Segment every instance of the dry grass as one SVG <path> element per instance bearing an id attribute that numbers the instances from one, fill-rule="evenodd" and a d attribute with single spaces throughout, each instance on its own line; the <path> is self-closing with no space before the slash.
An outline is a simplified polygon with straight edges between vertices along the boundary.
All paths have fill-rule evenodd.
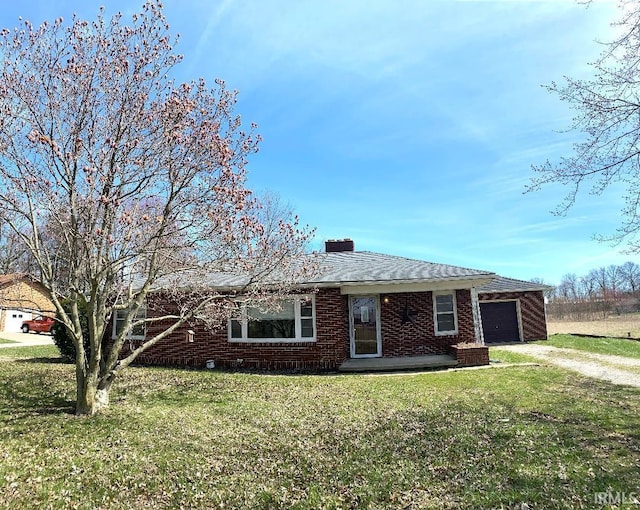
<path id="1" fill-rule="evenodd" d="M 586 321 L 554 321 L 551 317 L 548 321 L 548 334 L 583 334 L 616 337 L 625 337 L 640 338 L 640 314 L 628 314 L 620 316 L 612 316 L 605 319 Z"/>

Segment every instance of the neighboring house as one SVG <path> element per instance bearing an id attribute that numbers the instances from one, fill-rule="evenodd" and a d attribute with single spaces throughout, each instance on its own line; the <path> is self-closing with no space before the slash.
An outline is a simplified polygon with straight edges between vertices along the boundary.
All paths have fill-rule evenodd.
<path id="1" fill-rule="evenodd" d="M 301 284 L 299 293 L 285 300 L 280 311 L 271 313 L 242 309 L 237 318 L 213 331 L 197 325 L 178 331 L 141 354 L 137 362 L 145 364 L 209 366 L 268 369 L 338 369 L 415 368 L 419 366 L 488 364 L 487 343 L 525 341 L 547 338 L 543 292 L 548 287 L 500 277 L 490 272 L 439 264 L 368 252 L 355 252 L 352 240 L 326 242 L 326 254 L 321 255 L 320 276 Z M 233 289 L 233 281 L 225 278 L 224 289 Z M 132 340 L 144 338 L 144 331 L 137 331 Z"/>
<path id="2" fill-rule="evenodd" d="M 29 275 L 19 274 L 0 275 L 0 332 L 20 332 L 23 321 L 42 315 L 55 316 L 55 309 L 48 292 L 39 282 Z"/>

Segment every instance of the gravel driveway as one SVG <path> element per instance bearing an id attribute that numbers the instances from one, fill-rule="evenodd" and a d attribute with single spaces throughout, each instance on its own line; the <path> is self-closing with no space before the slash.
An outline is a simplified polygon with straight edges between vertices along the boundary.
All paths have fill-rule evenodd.
<path id="1" fill-rule="evenodd" d="M 607 381 L 616 384 L 640 387 L 640 359 L 609 355 L 597 354 L 573 349 L 559 348 L 551 346 L 534 344 L 501 346 L 502 349 L 535 357 L 554 365 L 581 373 L 586 376 Z"/>

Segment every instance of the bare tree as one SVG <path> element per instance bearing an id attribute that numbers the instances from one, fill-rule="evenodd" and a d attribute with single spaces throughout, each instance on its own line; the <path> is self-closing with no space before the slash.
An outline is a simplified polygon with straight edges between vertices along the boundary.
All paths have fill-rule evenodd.
<path id="1" fill-rule="evenodd" d="M 594 285 L 597 290 L 598 296 L 602 299 L 606 299 L 609 294 L 608 275 L 605 267 L 601 267 L 596 269 L 592 269 L 587 276 L 594 284 Z"/>
<path id="2" fill-rule="evenodd" d="M 617 297 L 622 281 L 620 270 L 620 266 L 613 264 L 610 265 L 605 268 L 606 275 L 608 291 L 609 295 L 615 298 Z"/>
<path id="3" fill-rule="evenodd" d="M 630 261 L 622 265 L 611 265 L 590 270 L 586 276 L 578 277 L 573 273 L 565 274 L 552 297 L 551 305 L 548 309 L 549 313 L 558 318 L 569 316 L 578 320 L 605 317 L 611 312 L 622 313 L 637 311 L 640 305 L 638 301 L 638 292 L 640 292 L 640 265 Z"/>
<path id="4" fill-rule="evenodd" d="M 252 128 L 244 132 L 239 117 L 233 115 L 236 93 L 228 90 L 220 79 L 212 89 L 202 80 L 176 85 L 168 76 L 181 59 L 172 49 L 173 40 L 158 0 L 149 0 L 127 25 L 119 14 L 105 20 L 103 9 L 91 23 L 74 17 L 68 26 L 60 19 L 35 27 L 25 20 L 19 28 L 0 32 L 0 199 L 4 206 L 0 215 L 30 251 L 41 274 L 41 281 L 51 293 L 60 319 L 72 336 L 76 350 L 77 414 L 93 414 L 108 404 L 109 392 L 118 375 L 141 353 L 189 321 L 200 320 L 217 325 L 234 311 L 231 296 L 218 294 L 210 290 L 218 275 L 241 274 L 244 300 L 268 301 L 288 291 L 312 266 L 301 261 L 311 232 L 282 210 L 274 217 L 246 188 L 246 157 L 257 150 L 259 139 Z M 123 349 L 129 332 L 147 323 L 153 333 L 124 356 Z M 120 322 L 117 336 L 108 347 L 101 344 L 109 321 L 117 311 Z M 161 291 L 173 304 L 146 316 L 141 311 L 159 301 L 154 296 Z M 79 308 L 87 309 L 90 350 L 84 350 Z M 63 306 L 60 295 L 70 298 L 69 312 Z"/>
<path id="5" fill-rule="evenodd" d="M 563 298 L 568 301 L 575 300 L 579 297 L 578 282 L 578 276 L 574 273 L 568 273 L 563 276 L 559 285 L 558 286 L 558 294 Z"/>
<path id="6" fill-rule="evenodd" d="M 637 62 L 640 57 L 640 3 L 634 0 L 620 0 L 621 19 L 614 25 L 619 36 L 606 44 L 602 55 L 591 65 L 595 76 L 587 81 L 566 77 L 562 84 L 553 83 L 547 87 L 549 91 L 556 94 L 576 112 L 569 130 L 580 133 L 579 140 L 573 146 L 573 154 L 553 163 L 549 161 L 533 168 L 535 173 L 528 190 L 537 190 L 549 183 L 561 183 L 570 189 L 556 212 L 563 215 L 573 204 L 578 194 L 587 187 L 593 195 L 600 195 L 613 183 L 624 183 L 626 187 L 624 195 L 625 205 L 622 211 L 622 223 L 615 234 L 598 239 L 626 243 L 631 252 L 640 252 L 640 145 L 640 67 Z"/>
<path id="7" fill-rule="evenodd" d="M 622 280 L 626 290 L 634 294 L 640 290 L 640 265 L 630 261 L 629 261 L 620 266 L 620 272 Z"/>
<path id="8" fill-rule="evenodd" d="M 594 300 L 597 296 L 597 284 L 594 278 L 594 274 L 589 273 L 589 274 L 580 278 L 580 286 L 582 290 L 582 295 L 588 300 Z"/>
<path id="9" fill-rule="evenodd" d="M 0 217 L 0 274 L 21 273 L 28 274 L 35 271 L 35 265 L 28 249 L 19 236 L 12 230 L 10 225 L 3 222 Z"/>

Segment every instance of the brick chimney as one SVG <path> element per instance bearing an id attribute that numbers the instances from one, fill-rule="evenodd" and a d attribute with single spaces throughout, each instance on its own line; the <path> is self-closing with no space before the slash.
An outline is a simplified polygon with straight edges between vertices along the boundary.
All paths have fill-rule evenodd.
<path id="1" fill-rule="evenodd" d="M 325 253 L 338 252 L 354 252 L 354 240 L 347 238 L 339 240 L 329 240 L 325 241 Z"/>

